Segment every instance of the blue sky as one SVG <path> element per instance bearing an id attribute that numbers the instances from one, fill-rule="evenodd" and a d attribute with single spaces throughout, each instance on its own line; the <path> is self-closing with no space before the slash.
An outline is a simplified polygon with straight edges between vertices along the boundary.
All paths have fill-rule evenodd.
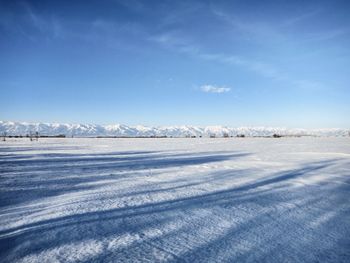
<path id="1" fill-rule="evenodd" d="M 301 127 L 306 128 L 350 127 L 350 3 L 345 1 L 170 1 L 107 0 L 103 1 L 0 1 L 0 8 L 0 120 L 88 123 L 107 124 L 112 123 L 156 125 L 204 125 Z"/>

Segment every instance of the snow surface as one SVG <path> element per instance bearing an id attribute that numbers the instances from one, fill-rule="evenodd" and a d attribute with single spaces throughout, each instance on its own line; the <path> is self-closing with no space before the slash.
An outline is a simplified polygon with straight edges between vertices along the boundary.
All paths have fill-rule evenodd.
<path id="1" fill-rule="evenodd" d="M 9 139 L 5 142 L 0 142 L 1 197 L 0 208 L 0 262 L 224 262 L 350 262 L 350 138 L 308 138 L 273 138 L 121 139 L 76 138 L 72 139 L 41 139 L 31 142 L 27 139 Z"/>
<path id="2" fill-rule="evenodd" d="M 244 127 L 234 128 L 222 126 L 209 126 L 205 127 L 189 126 L 175 126 L 153 127 L 148 127 L 140 125 L 134 126 L 130 126 L 118 124 L 112 125 L 80 124 L 41 123 L 14 122 L 6 121 L 0 121 L 0 136 L 5 132 L 9 135 L 15 136 L 20 135 L 24 136 L 31 133 L 39 132 L 40 135 L 46 135 L 53 136 L 62 134 L 71 137 L 86 137 L 107 136 L 130 137 L 141 137 L 160 136 L 177 137 L 198 136 L 209 137 L 211 134 L 221 138 L 225 134 L 232 136 L 244 134 L 246 136 L 271 136 L 275 134 L 293 136 L 350 136 L 350 130 L 333 128 L 329 129 L 313 129 L 309 130 L 303 129 L 292 129 L 269 127 Z"/>

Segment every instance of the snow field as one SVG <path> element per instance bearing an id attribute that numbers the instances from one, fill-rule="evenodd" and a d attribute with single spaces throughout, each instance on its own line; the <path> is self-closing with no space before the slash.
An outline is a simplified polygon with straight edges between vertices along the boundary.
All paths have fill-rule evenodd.
<path id="1" fill-rule="evenodd" d="M 10 139 L 0 144 L 0 197 L 0 262 L 258 262 L 348 262 L 350 255 L 350 138 L 270 138 L 122 139 L 67 139 L 41 139 L 31 142 L 27 139 Z"/>

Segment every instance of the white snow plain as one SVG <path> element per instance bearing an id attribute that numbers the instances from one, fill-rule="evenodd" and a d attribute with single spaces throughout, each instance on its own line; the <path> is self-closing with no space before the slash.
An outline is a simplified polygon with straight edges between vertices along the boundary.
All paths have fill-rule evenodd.
<path id="1" fill-rule="evenodd" d="M 273 138 L 121 139 L 76 138 L 72 139 L 41 139 L 31 142 L 27 139 L 9 139 L 5 142 L 0 142 L 0 262 L 232 262 L 350 262 L 350 138 L 308 138 Z"/>

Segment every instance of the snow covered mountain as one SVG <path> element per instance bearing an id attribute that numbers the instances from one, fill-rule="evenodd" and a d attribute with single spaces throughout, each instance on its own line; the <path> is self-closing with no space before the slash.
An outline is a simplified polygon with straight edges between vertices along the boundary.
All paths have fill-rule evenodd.
<path id="1" fill-rule="evenodd" d="M 212 135 L 219 137 L 226 135 L 231 136 L 244 135 L 249 137 L 256 136 L 271 136 L 275 134 L 291 136 L 349 136 L 349 130 L 345 129 L 312 129 L 314 130 L 298 129 L 275 128 L 269 127 L 244 127 L 234 128 L 222 126 L 209 126 L 205 127 L 189 126 L 166 126 L 162 127 L 132 126 L 123 125 L 119 124 L 111 125 L 81 124 L 40 123 L 15 122 L 5 121 L 0 121 L 0 134 L 5 134 L 13 136 L 20 135 L 24 136 L 31 133 L 39 132 L 40 135 L 46 135 L 51 136 L 63 134 L 69 137 L 93 137 L 100 136 L 135 137 L 165 136 L 170 137 L 180 137 L 199 136 L 208 137 Z"/>

